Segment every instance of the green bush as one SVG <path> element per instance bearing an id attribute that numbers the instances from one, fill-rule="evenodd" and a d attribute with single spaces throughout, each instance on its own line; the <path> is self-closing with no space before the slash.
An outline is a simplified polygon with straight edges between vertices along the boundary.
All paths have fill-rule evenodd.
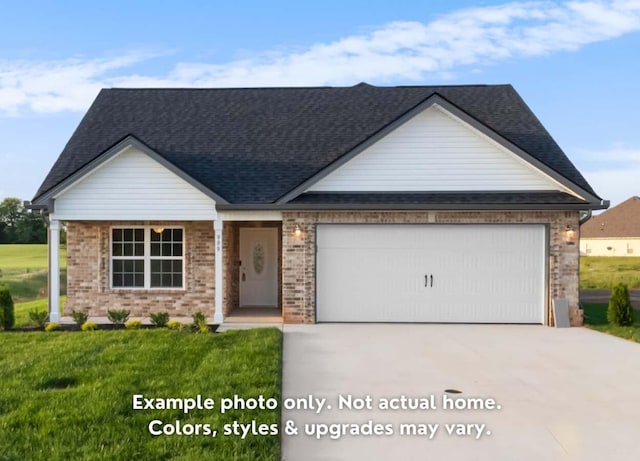
<path id="1" fill-rule="evenodd" d="M 61 326 L 59 323 L 55 323 L 55 322 L 53 323 L 49 323 L 45 326 L 44 330 L 47 332 L 50 332 L 58 330 L 62 327 Z"/>
<path id="2" fill-rule="evenodd" d="M 0 330 L 8 330 L 14 327 L 15 320 L 15 314 L 14 303 L 9 288 L 5 286 L 0 286 Z"/>
<path id="3" fill-rule="evenodd" d="M 38 327 L 43 328 L 49 320 L 49 313 L 46 311 L 41 311 L 34 309 L 28 312 L 30 323 Z"/>
<path id="4" fill-rule="evenodd" d="M 631 326 L 634 322 L 634 311 L 630 301 L 630 298 L 627 286 L 624 284 L 620 283 L 613 287 L 611 297 L 608 304 L 607 317 L 608 322 L 617 326 Z"/>
<path id="5" fill-rule="evenodd" d="M 113 323 L 117 325 L 122 325 L 126 323 L 130 315 L 130 311 L 122 309 L 123 310 L 108 310 L 107 315 L 108 319 Z"/>
<path id="6" fill-rule="evenodd" d="M 205 316 L 200 310 L 193 315 L 193 323 L 191 327 L 192 332 L 199 333 L 209 333 L 209 328 Z"/>
<path id="7" fill-rule="evenodd" d="M 88 313 L 83 311 L 77 311 L 73 310 L 71 314 L 72 317 L 77 326 L 80 327 L 88 320 Z"/>
<path id="8" fill-rule="evenodd" d="M 151 313 L 150 316 L 150 320 L 153 325 L 157 327 L 165 327 L 169 321 L 169 314 L 166 312 L 159 312 L 155 313 Z"/>
<path id="9" fill-rule="evenodd" d="M 125 323 L 125 328 L 129 330 L 140 329 L 142 325 L 142 322 L 139 320 L 130 320 Z"/>
<path id="10" fill-rule="evenodd" d="M 172 320 L 166 323 L 168 324 L 166 325 L 168 329 L 173 330 L 179 331 L 183 329 L 183 324 L 180 322 L 176 320 Z"/>
<path id="11" fill-rule="evenodd" d="M 82 324 L 81 329 L 83 331 L 93 331 L 98 329 L 98 327 L 96 323 L 94 322 L 89 322 L 89 321 Z"/>

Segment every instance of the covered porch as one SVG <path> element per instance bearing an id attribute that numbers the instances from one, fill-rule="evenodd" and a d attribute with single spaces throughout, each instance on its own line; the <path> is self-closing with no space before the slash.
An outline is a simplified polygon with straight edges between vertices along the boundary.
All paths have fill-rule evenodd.
<path id="1" fill-rule="evenodd" d="M 238 324 L 247 323 L 282 323 L 282 220 L 281 213 L 275 212 L 219 212 L 218 221 L 222 221 L 222 231 L 220 236 L 222 240 L 221 251 L 218 250 L 218 233 L 216 233 L 216 256 L 220 253 L 222 270 L 218 271 L 218 257 L 216 257 L 216 286 L 223 286 L 222 294 L 222 310 L 216 308 L 216 312 L 222 312 L 222 323 Z M 219 285 L 217 273 L 222 275 L 223 282 Z"/>

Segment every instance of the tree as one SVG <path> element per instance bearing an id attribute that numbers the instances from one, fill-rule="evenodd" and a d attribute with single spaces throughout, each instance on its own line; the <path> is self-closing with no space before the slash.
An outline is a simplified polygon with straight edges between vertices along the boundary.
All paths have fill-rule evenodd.
<path id="1" fill-rule="evenodd" d="M 46 226 L 43 220 L 38 214 L 26 209 L 23 205 L 21 199 L 10 197 L 4 199 L 0 204 L 0 243 L 46 243 Z"/>
<path id="2" fill-rule="evenodd" d="M 611 297 L 608 305 L 607 318 L 610 323 L 617 326 L 631 326 L 634 322 L 634 312 L 630 301 L 630 297 L 627 286 L 624 284 L 620 283 L 613 287 Z"/>

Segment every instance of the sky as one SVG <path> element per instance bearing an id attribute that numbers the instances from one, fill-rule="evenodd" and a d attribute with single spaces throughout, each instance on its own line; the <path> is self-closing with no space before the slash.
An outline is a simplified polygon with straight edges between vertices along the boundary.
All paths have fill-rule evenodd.
<path id="1" fill-rule="evenodd" d="M 320 2 L 284 1 L 129 0 L 102 2 L 2 0 L 0 25 L 0 198 L 15 197 L 30 201 L 101 87 L 249 87 L 272 86 L 351 86 L 363 81 L 375 85 L 512 84 L 602 199 L 610 200 L 613 206 L 640 192 L 640 25 L 640 0 L 511 2 L 489 1 L 324 0 Z"/>

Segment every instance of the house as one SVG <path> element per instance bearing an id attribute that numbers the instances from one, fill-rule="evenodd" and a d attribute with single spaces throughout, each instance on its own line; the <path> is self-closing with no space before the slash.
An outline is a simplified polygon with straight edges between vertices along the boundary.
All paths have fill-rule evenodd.
<path id="1" fill-rule="evenodd" d="M 633 196 L 620 204 L 590 219 L 580 227 L 580 254 L 584 256 L 625 256 L 640 257 L 640 197 Z"/>
<path id="2" fill-rule="evenodd" d="M 593 190 L 510 85 L 376 87 L 363 83 L 350 87 L 216 89 L 102 89 L 29 205 L 48 214 L 51 249 L 51 319 L 57 318 L 58 269 L 57 260 L 60 224 L 67 223 L 68 310 L 88 309 L 91 315 L 105 315 L 107 309 L 124 308 L 141 317 L 162 310 L 179 317 L 200 310 L 219 324 L 234 310 L 246 306 L 280 308 L 284 322 L 432 322 L 553 324 L 551 301 L 558 297 L 569 301 L 571 323 L 582 323 L 578 303 L 578 247 L 574 243 L 581 210 L 603 209 L 609 206 Z"/>

